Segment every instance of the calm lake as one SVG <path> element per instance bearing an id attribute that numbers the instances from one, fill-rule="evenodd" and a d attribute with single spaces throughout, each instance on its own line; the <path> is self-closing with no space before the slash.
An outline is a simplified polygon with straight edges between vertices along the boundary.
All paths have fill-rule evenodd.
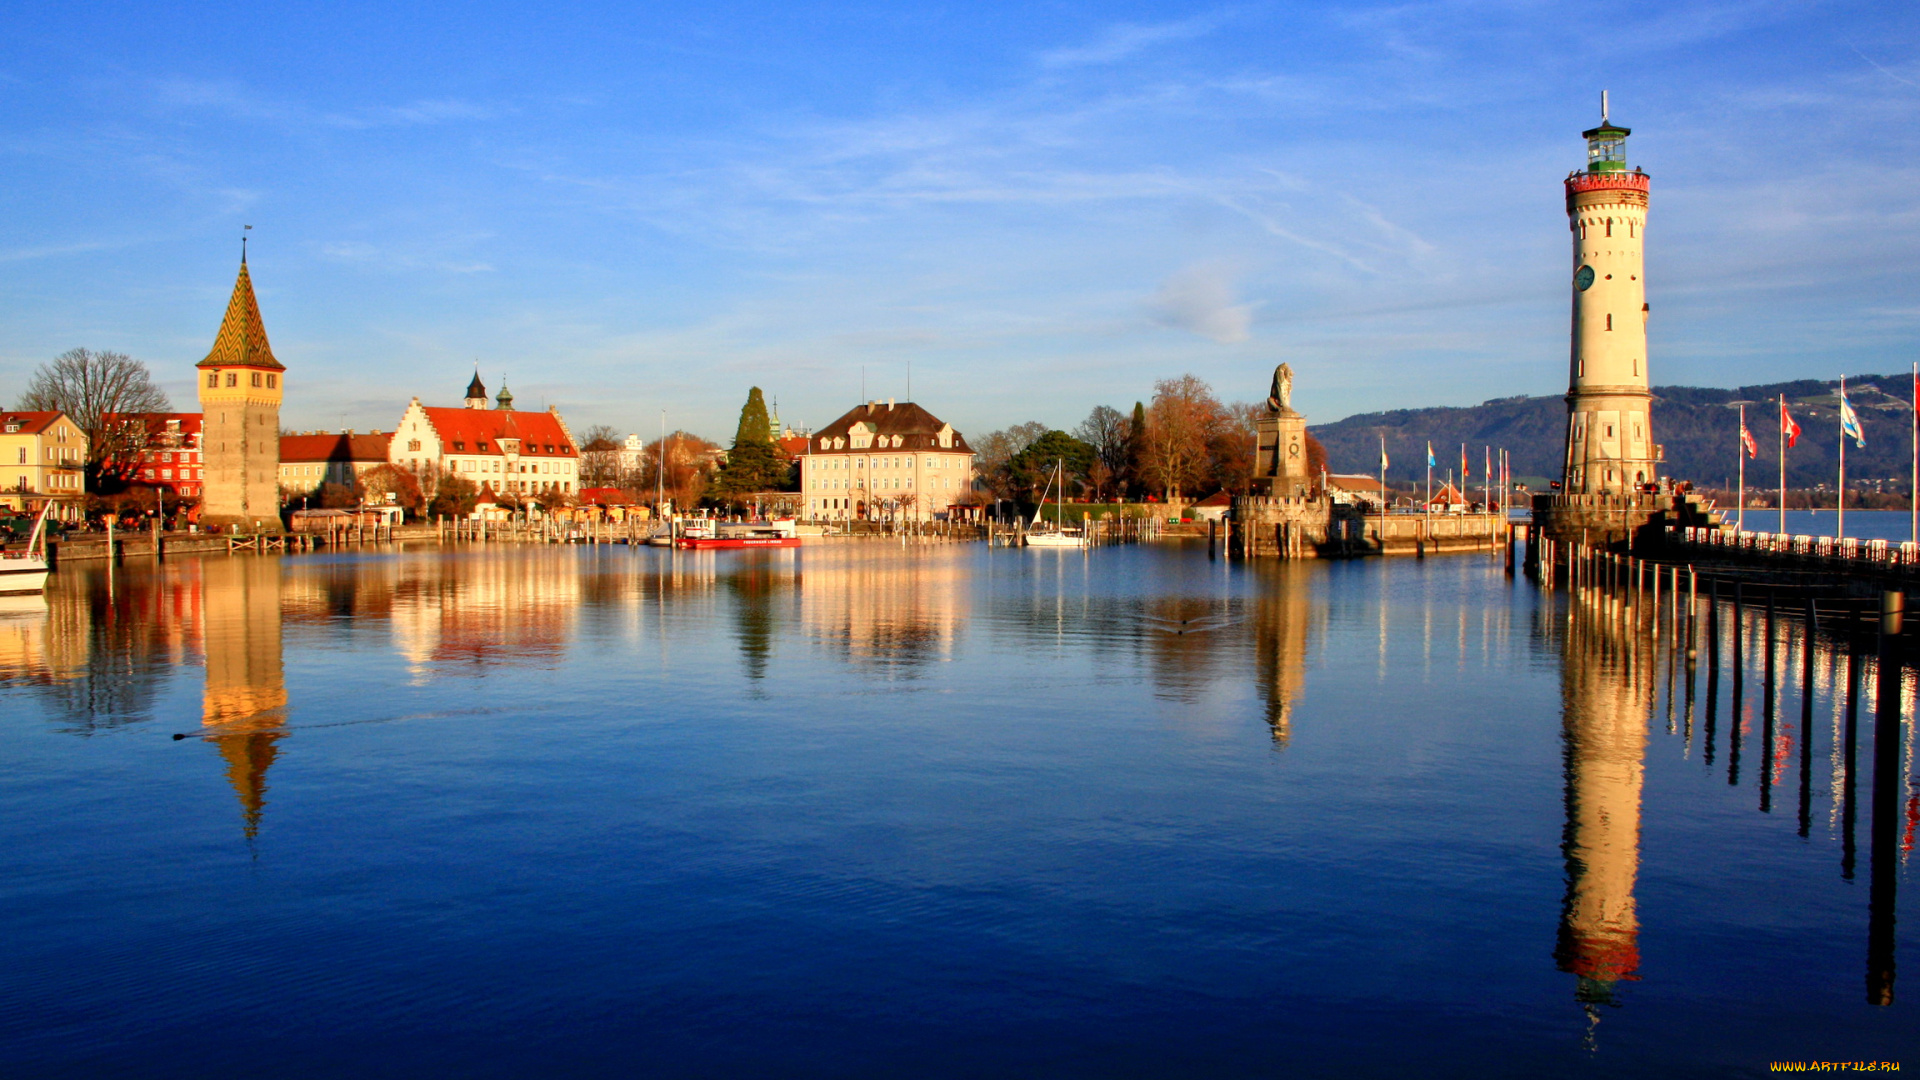
<path id="1" fill-rule="evenodd" d="M 1912 859 L 1917 792 L 1910 738 L 1899 767 L 1895 860 L 1871 865 L 1872 668 L 1859 720 L 1857 822 L 1843 804 L 1846 653 L 1815 637 L 1811 725 L 1801 723 L 1802 628 L 1786 626 L 1777 717 L 1769 725 L 1754 637 L 1737 717 L 1727 673 L 1709 713 L 1705 652 L 1692 696 L 1661 641 L 1622 631 L 1479 556 L 1286 565 L 1210 562 L 1203 546 L 1148 545 L 1073 552 L 851 543 L 772 553 L 506 547 L 192 559 L 62 567 L 48 595 L 0 612 L 0 1074 L 19 1077 L 1031 1076 L 1753 1076 L 1774 1060 L 1903 1061 L 1920 1069 L 1920 975 L 1886 986 L 1895 962 L 1920 973 L 1920 895 Z M 1898 904 L 1869 944 L 1870 889 Z"/>

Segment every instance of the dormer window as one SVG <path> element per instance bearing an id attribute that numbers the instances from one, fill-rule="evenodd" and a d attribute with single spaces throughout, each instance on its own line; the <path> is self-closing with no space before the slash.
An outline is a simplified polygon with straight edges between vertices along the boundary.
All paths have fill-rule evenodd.
<path id="1" fill-rule="evenodd" d="M 487 452 L 489 449 L 489 445 L 487 441 L 482 440 L 476 442 L 476 452 Z"/>
<path id="2" fill-rule="evenodd" d="M 457 451 L 464 452 L 466 448 L 464 441 L 460 441 L 456 440 L 453 444 L 454 449 Z"/>

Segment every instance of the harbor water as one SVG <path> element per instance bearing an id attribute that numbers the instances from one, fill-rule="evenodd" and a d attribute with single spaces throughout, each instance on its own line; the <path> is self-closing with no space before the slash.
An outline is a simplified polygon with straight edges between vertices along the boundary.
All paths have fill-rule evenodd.
<path id="1" fill-rule="evenodd" d="M 63 566 L 45 597 L 7 604 L 0 622 L 0 1076 L 779 1076 L 783 1077 L 1748 1076 L 1776 1061 L 1903 1061 L 1920 1068 L 1916 927 L 1913 739 L 1902 743 L 1895 818 L 1873 814 L 1874 667 L 1866 659 L 1855 771 L 1846 772 L 1847 649 L 1782 621 L 1777 697 L 1762 693 L 1762 630 L 1746 622 L 1744 697 L 1687 670 L 1665 622 L 1625 618 L 1505 575 L 1492 557 L 1245 564 L 1179 543 L 1058 551 L 853 542 L 783 551 L 679 553 L 652 548 L 488 546 Z M 1910 726 L 1914 682 L 1902 672 L 1899 693 Z"/>

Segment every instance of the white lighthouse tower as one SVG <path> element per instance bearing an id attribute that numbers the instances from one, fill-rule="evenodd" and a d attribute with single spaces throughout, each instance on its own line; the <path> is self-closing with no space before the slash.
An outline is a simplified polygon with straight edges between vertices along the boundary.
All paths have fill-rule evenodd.
<path id="1" fill-rule="evenodd" d="M 1569 415 L 1562 491 L 1569 495 L 1624 495 L 1655 481 L 1661 450 L 1652 440 L 1647 354 L 1645 284 L 1643 251 L 1651 178 L 1638 168 L 1628 169 L 1625 150 L 1629 129 L 1611 123 L 1604 93 L 1601 125 L 1583 133 L 1588 143 L 1587 169 L 1571 173 L 1565 181 L 1566 203 L 1573 244 Z"/>

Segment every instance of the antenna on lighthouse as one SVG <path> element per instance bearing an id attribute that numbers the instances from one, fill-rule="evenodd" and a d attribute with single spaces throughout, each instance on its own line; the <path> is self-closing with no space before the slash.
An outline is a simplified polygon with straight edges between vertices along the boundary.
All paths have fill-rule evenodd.
<path id="1" fill-rule="evenodd" d="M 1602 118 L 1603 124 L 1609 122 L 1609 94 L 1607 90 L 1603 90 L 1602 95 Z"/>

